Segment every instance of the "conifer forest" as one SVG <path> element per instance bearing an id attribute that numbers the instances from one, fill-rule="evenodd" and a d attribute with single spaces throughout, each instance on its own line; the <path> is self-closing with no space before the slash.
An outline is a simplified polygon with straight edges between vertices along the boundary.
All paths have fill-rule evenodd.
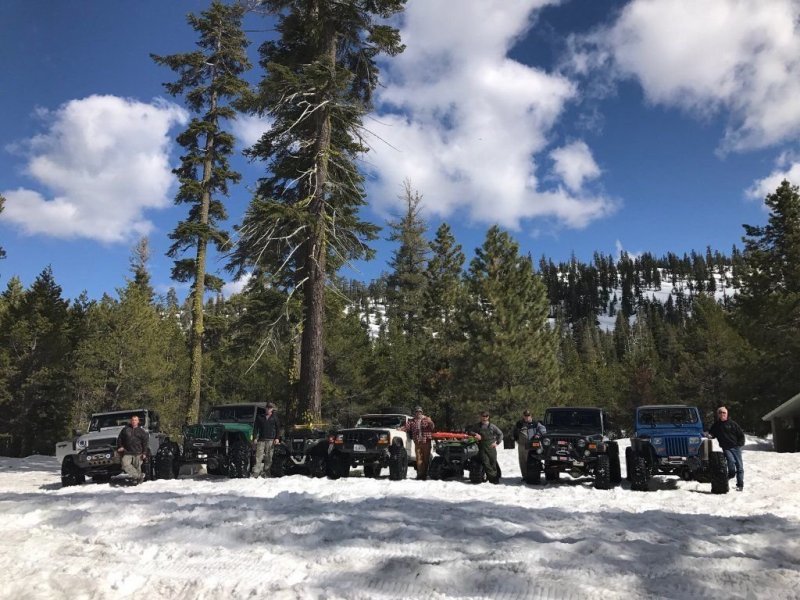
<path id="1" fill-rule="evenodd" d="M 422 405 L 441 428 L 461 428 L 485 408 L 504 431 L 527 409 L 540 416 L 548 406 L 606 406 L 625 428 L 635 407 L 646 404 L 683 403 L 697 405 L 709 418 L 718 405 L 730 406 L 739 423 L 751 433 L 767 432 L 760 417 L 800 391 L 800 191 L 787 180 L 765 198 L 765 225 L 743 225 L 741 243 L 725 249 L 700 248 L 661 255 L 595 253 L 591 260 L 556 261 L 523 253 L 513 233 L 498 226 L 490 227 L 478 248 L 464 248 L 446 222 L 433 229 L 425 218 L 424 202 L 436 202 L 435 194 L 406 181 L 402 212 L 386 223 L 365 222 L 359 209 L 369 202 L 357 158 L 366 151 L 359 133 L 380 77 L 378 63 L 404 51 L 398 32 L 384 20 L 403 10 L 404 0 L 338 3 L 265 1 L 258 5 L 275 16 L 279 36 L 259 47 L 259 65 L 249 64 L 241 22 L 246 6 L 215 1 L 189 20 L 198 42 L 184 54 L 151 57 L 162 68 L 166 91 L 193 114 L 175 141 L 181 146 L 175 201 L 186 215 L 170 233 L 173 280 L 191 285 L 186 297 L 156 294 L 147 268 L 151 250 L 146 237 L 131 248 L 130 270 L 110 282 L 103 298 L 67 297 L 47 264 L 28 288 L 8 269 L 10 257 L 0 252 L 0 386 L 0 455 L 52 454 L 55 443 L 85 425 L 92 412 L 145 406 L 161 412 L 163 429 L 176 436 L 212 404 L 272 400 L 286 423 L 314 421 L 350 426 L 363 411 Z M 269 118 L 273 125 L 246 154 L 264 169 L 241 223 L 229 222 L 224 200 L 232 187 L 245 185 L 229 163 L 234 145 L 228 123 L 239 113 Z M 341 274 L 346 264 L 372 256 L 371 243 L 380 237 L 393 243 L 393 255 L 380 277 L 369 281 L 347 279 Z M 208 270 L 210 251 L 225 257 L 228 278 L 248 276 L 243 292 L 223 297 L 221 274 Z M 253 70 L 260 79 L 253 87 L 242 76 Z"/>

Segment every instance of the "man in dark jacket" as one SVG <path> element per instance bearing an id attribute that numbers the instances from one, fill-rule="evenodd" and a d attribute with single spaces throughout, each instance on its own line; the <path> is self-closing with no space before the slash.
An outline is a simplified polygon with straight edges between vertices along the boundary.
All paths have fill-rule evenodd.
<path id="1" fill-rule="evenodd" d="M 124 427 L 117 438 L 117 452 L 122 455 L 121 462 L 123 471 L 131 478 L 134 485 L 138 485 L 144 478 L 142 467 L 142 463 L 145 459 L 148 446 L 149 434 L 143 429 L 139 427 L 139 417 L 136 415 L 131 416 L 129 424 Z"/>
<path id="2" fill-rule="evenodd" d="M 480 416 L 482 421 L 472 426 L 470 433 L 475 437 L 478 442 L 479 454 L 480 459 L 488 479 L 492 483 L 499 483 L 499 470 L 497 462 L 497 445 L 501 443 L 503 438 L 502 431 L 495 425 L 489 422 L 490 415 L 487 411 L 483 411 Z"/>
<path id="3" fill-rule="evenodd" d="M 727 407 L 722 406 L 717 411 L 717 419 L 709 430 L 709 435 L 717 439 L 726 457 L 729 479 L 736 476 L 736 491 L 743 491 L 743 477 L 744 473 L 741 448 L 745 443 L 745 436 L 743 431 L 737 423 L 729 418 Z"/>
<path id="4" fill-rule="evenodd" d="M 512 430 L 512 436 L 517 445 L 519 462 L 521 474 L 524 479 L 527 475 L 527 466 L 528 452 L 530 445 L 530 440 L 537 434 L 542 435 L 546 433 L 546 428 L 541 422 L 534 420 L 530 411 L 525 409 L 522 414 L 522 418 L 515 424 Z"/>
<path id="5" fill-rule="evenodd" d="M 254 436 L 256 448 L 256 454 L 251 473 L 251 477 L 260 477 L 258 476 L 270 477 L 270 473 L 272 462 L 274 447 L 278 440 L 280 424 L 275 411 L 275 405 L 271 403 L 266 403 L 266 413 L 259 412 L 256 417 L 254 428 Z"/>

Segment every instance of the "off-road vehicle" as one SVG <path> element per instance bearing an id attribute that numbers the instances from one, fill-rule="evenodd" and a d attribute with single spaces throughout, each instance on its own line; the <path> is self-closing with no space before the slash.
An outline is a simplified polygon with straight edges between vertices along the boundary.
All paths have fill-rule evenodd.
<path id="1" fill-rule="evenodd" d="M 117 439 L 124 426 L 128 424 L 132 416 L 139 416 L 140 426 L 149 432 L 148 457 L 142 466 L 146 479 L 153 479 L 156 475 L 152 458 L 166 438 L 160 431 L 158 413 L 149 409 L 131 409 L 96 413 L 92 414 L 87 432 L 75 431 L 74 440 L 56 443 L 56 457 L 61 465 L 61 480 L 64 487 L 85 483 L 86 477 L 97 483 L 107 483 L 112 477 L 121 473 L 121 458 L 117 451 Z"/>
<path id="2" fill-rule="evenodd" d="M 248 478 L 253 457 L 252 445 L 256 415 L 265 412 L 264 404 L 244 403 L 242 404 L 229 404 L 213 406 L 204 420 L 198 424 L 184 426 L 183 431 L 184 440 L 181 461 L 185 464 L 206 464 L 207 473 L 217 475 L 225 475 L 232 478 Z"/>
<path id="3" fill-rule="evenodd" d="M 722 451 L 715 450 L 714 441 L 705 437 L 700 413 L 696 407 L 681 405 L 652 405 L 637 408 L 635 414 L 635 430 L 630 446 L 626 451 L 627 478 L 631 483 L 631 490 L 647 491 L 650 478 L 656 475 L 676 475 L 685 480 L 694 480 L 705 483 L 711 483 L 711 491 L 715 494 L 726 494 L 729 490 L 726 459 Z"/>
<path id="4" fill-rule="evenodd" d="M 545 411 L 544 422 L 547 432 L 532 436 L 528 456 L 526 482 L 530 484 L 540 484 L 542 470 L 547 481 L 557 481 L 561 472 L 569 473 L 572 477 L 590 476 L 594 478 L 594 488 L 599 489 L 609 489 L 621 481 L 620 461 L 618 444 L 615 440 L 616 432 L 607 413 L 601 408 L 568 407 L 549 408 Z"/>
<path id="5" fill-rule="evenodd" d="M 329 478 L 348 477 L 351 467 L 362 466 L 366 477 L 378 478 L 383 467 L 390 467 L 390 478 L 397 478 L 403 470 L 402 465 L 396 464 L 399 459 L 407 461 L 406 467 L 415 460 L 414 443 L 409 434 L 399 428 L 405 427 L 412 417 L 407 414 L 396 413 L 364 414 L 357 422 L 354 428 L 342 429 L 333 437 L 333 447 L 328 457 L 327 470 Z M 389 450 L 395 439 L 405 450 L 405 458 L 401 459 L 402 453 Z"/>
<path id="6" fill-rule="evenodd" d="M 480 464 L 477 460 L 478 452 L 478 445 L 475 438 L 465 433 L 457 432 L 438 432 L 433 434 L 433 450 L 436 455 L 432 458 L 428 473 L 428 477 L 433 480 L 462 479 L 465 471 L 476 472 Z"/>
<path id="7" fill-rule="evenodd" d="M 304 474 L 314 477 L 324 477 L 327 472 L 326 468 L 329 454 L 333 444 L 335 433 L 329 429 L 326 424 L 304 424 L 295 426 L 287 432 L 283 442 L 277 445 L 274 450 L 271 474 L 279 477 L 285 475 Z"/>

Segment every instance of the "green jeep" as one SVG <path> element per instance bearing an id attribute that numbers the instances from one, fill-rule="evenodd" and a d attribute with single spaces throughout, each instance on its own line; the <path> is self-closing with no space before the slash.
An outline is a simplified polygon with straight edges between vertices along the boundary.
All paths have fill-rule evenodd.
<path id="1" fill-rule="evenodd" d="M 182 457 L 182 464 L 206 464 L 208 474 L 225 475 L 232 478 L 245 478 L 249 476 L 251 461 L 253 435 L 256 415 L 265 413 L 264 404 L 230 404 L 213 406 L 204 421 L 198 424 L 184 426 L 183 431 L 184 442 Z"/>

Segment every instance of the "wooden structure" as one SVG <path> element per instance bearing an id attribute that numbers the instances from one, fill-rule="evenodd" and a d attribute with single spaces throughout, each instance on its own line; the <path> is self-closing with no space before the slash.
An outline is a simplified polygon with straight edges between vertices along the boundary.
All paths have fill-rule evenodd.
<path id="1" fill-rule="evenodd" d="M 762 417 L 763 421 L 771 422 L 773 437 L 773 443 L 774 449 L 778 452 L 800 452 L 800 393 L 793 397 Z"/>

